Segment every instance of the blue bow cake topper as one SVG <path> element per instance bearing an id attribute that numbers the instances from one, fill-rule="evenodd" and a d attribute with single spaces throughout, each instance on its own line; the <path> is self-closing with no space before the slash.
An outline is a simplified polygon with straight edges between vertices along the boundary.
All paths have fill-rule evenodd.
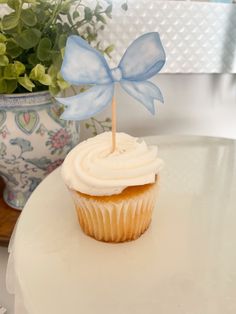
<path id="1" fill-rule="evenodd" d="M 159 72 L 165 63 L 165 53 L 158 32 L 152 32 L 143 35 L 138 38 L 128 47 L 119 64 L 116 68 L 110 69 L 104 57 L 97 50 L 93 48 L 84 40 L 81 37 L 73 35 L 68 38 L 66 45 L 64 59 L 62 64 L 61 73 L 64 79 L 70 83 L 76 85 L 94 85 L 88 90 L 75 96 L 64 98 L 55 98 L 61 103 L 65 105 L 66 109 L 60 118 L 67 120 L 82 120 L 87 119 L 106 108 L 112 101 L 114 93 L 114 86 L 117 81 L 126 92 L 140 102 L 153 114 L 155 113 L 154 100 L 156 99 L 163 102 L 163 97 L 159 88 L 147 80 Z"/>

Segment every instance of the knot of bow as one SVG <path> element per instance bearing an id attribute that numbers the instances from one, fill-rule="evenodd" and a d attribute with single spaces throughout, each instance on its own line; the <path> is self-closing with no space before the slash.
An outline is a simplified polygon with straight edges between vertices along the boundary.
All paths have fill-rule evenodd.
<path id="1" fill-rule="evenodd" d="M 116 68 L 110 69 L 104 57 L 97 50 L 93 48 L 84 40 L 81 37 L 73 35 L 68 38 L 66 45 L 64 58 L 61 69 L 61 74 L 65 80 L 74 85 L 93 85 L 86 91 L 74 96 L 63 98 L 55 98 L 61 103 L 65 105 L 66 109 L 60 118 L 67 120 L 82 120 L 87 119 L 92 116 L 101 111 L 111 103 L 114 92 L 114 85 L 117 81 L 126 92 L 140 102 L 153 114 L 155 113 L 154 100 L 156 99 L 163 102 L 163 98 L 160 89 L 154 84 L 147 80 L 159 72 L 165 63 L 165 53 L 158 33 L 152 32 L 143 35 L 138 38 L 128 47 L 119 64 Z"/>

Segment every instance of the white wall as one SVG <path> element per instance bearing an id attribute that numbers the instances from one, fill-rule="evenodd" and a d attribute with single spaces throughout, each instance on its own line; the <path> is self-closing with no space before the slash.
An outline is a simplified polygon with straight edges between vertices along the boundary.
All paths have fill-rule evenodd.
<path id="1" fill-rule="evenodd" d="M 236 138 L 236 76 L 232 74 L 162 74 L 155 77 L 155 82 L 160 88 L 163 94 L 165 101 L 164 106 L 160 103 L 156 104 L 157 113 L 154 117 L 140 104 L 129 96 L 118 87 L 116 91 L 118 123 L 118 130 L 127 132 L 133 135 L 140 136 L 159 134 L 191 134 L 217 136 L 231 138 Z M 81 127 L 81 140 L 91 135 L 91 131 L 84 128 L 84 121 Z M 95 117 L 99 120 L 111 116 L 110 108 Z"/>

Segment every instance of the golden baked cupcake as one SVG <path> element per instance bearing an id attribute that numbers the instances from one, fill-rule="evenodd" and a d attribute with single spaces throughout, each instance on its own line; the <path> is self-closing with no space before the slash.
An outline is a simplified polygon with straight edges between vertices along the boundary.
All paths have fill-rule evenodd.
<path id="1" fill-rule="evenodd" d="M 84 233 L 98 240 L 108 242 L 121 242 L 133 240 L 139 237 L 149 227 L 151 220 L 153 208 L 155 207 L 159 177 L 159 172 L 163 164 L 162 160 L 157 157 L 157 146 L 148 146 L 144 141 L 124 133 L 116 133 L 116 150 L 111 154 L 111 132 L 106 132 L 89 139 L 76 146 L 67 156 L 62 166 L 62 176 L 69 190 L 72 194 L 78 216 L 79 223 Z"/>

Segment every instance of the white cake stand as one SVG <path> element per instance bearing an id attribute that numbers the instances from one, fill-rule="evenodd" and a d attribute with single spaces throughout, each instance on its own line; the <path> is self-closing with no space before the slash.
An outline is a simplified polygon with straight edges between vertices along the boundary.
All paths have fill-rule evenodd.
<path id="1" fill-rule="evenodd" d="M 158 205 L 155 211 L 152 224 L 146 233 L 136 241 L 122 244 L 107 244 L 96 241 L 88 237 L 81 232 L 70 196 L 63 183 L 58 170 L 45 179 L 33 194 L 25 207 L 18 225 L 12 247 L 11 257 L 8 270 L 8 288 L 14 291 L 17 300 L 16 314 L 22 313 L 35 314 L 197 314 L 236 314 L 236 159 L 235 154 L 236 142 L 232 140 L 200 137 L 150 137 L 147 142 L 160 145 L 160 155 L 165 161 L 166 165 L 161 175 L 161 186 Z M 21 312 L 17 310 L 20 303 Z"/>

